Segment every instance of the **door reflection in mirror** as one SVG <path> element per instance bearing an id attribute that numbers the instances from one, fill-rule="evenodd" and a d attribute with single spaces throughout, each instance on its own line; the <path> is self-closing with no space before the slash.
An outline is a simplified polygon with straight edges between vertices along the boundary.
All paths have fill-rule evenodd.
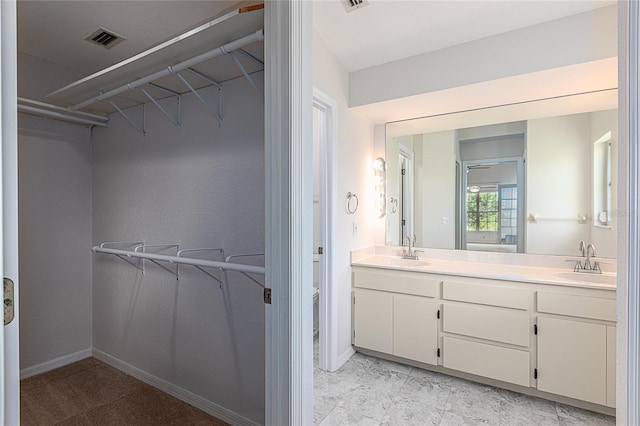
<path id="1" fill-rule="evenodd" d="M 465 162 L 465 174 L 466 184 L 462 189 L 466 193 L 465 206 L 465 236 L 463 240 L 464 248 L 469 250 L 511 252 L 522 252 L 523 245 L 521 244 L 522 222 L 523 209 L 518 201 L 519 195 L 524 190 L 519 190 L 518 173 L 519 166 L 522 162 L 522 158 L 513 160 L 509 159 L 491 161 Z"/>

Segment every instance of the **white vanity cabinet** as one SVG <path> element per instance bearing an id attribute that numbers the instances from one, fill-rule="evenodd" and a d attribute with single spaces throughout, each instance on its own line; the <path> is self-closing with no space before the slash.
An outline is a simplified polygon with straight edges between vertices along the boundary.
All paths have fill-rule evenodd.
<path id="1" fill-rule="evenodd" d="M 456 277 L 443 279 L 443 303 L 442 322 L 443 342 L 443 366 L 455 370 L 523 386 L 529 387 L 532 375 L 530 351 L 532 330 L 531 318 L 529 312 L 531 304 L 531 290 L 524 288 L 519 288 L 489 280 Z"/>
<path id="2" fill-rule="evenodd" d="M 439 282 L 427 275 L 418 273 L 382 271 L 354 270 L 354 342 L 357 347 L 376 351 L 432 365 L 437 364 L 438 304 L 436 298 L 438 296 Z"/>
<path id="3" fill-rule="evenodd" d="M 386 292 L 375 290 L 356 288 L 354 291 L 354 341 L 356 346 L 389 354 L 393 353 L 393 294 Z"/>
<path id="4" fill-rule="evenodd" d="M 615 325 L 615 299 L 569 294 L 538 292 L 537 297 L 537 377 L 537 386 L 539 390 L 611 407 L 615 407 Z"/>
<path id="5" fill-rule="evenodd" d="M 555 395 L 559 401 L 610 413 L 615 406 L 616 290 L 573 285 L 549 284 L 392 269 L 353 265 L 354 308 L 354 344 L 358 349 L 401 362 L 406 361 L 429 369 L 548 398 Z"/>

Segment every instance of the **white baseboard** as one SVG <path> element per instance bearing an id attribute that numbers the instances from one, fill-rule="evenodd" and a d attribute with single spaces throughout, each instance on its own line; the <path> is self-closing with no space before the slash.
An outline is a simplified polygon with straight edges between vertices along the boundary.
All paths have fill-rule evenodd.
<path id="1" fill-rule="evenodd" d="M 20 372 L 20 379 L 23 379 L 47 372 L 52 370 L 92 356 L 92 349 L 89 348 L 42 363 L 34 366 L 23 369 Z"/>
<path id="2" fill-rule="evenodd" d="M 340 368 L 342 366 L 355 354 L 355 351 L 351 345 L 346 351 L 339 355 L 336 361 L 336 370 Z"/>
<path id="3" fill-rule="evenodd" d="M 165 380 L 152 375 L 97 349 L 93 349 L 93 356 L 97 359 L 154 387 L 211 415 L 232 425 L 245 426 L 259 426 L 259 424 L 219 405 L 182 388 Z"/>

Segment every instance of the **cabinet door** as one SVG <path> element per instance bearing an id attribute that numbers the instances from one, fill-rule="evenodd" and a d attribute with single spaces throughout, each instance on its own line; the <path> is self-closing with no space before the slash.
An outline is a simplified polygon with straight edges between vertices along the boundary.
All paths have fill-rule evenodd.
<path id="1" fill-rule="evenodd" d="M 602 325 L 555 318 L 538 317 L 538 370 L 537 389 L 544 391 L 603 405 L 607 404 L 607 327 Z"/>
<path id="2" fill-rule="evenodd" d="M 393 354 L 397 356 L 434 365 L 437 365 L 437 312 L 438 306 L 435 299 L 416 296 L 395 294 L 393 298 Z"/>
<path id="3" fill-rule="evenodd" d="M 355 341 L 355 345 L 359 347 L 386 353 L 391 354 L 393 349 L 393 342 L 392 338 L 393 326 L 393 297 L 392 293 L 356 288 L 355 291 L 354 321 Z"/>

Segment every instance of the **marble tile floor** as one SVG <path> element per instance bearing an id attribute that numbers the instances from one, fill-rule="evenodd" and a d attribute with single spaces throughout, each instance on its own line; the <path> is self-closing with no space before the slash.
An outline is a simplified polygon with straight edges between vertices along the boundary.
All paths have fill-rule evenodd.
<path id="1" fill-rule="evenodd" d="M 314 363 L 314 424 L 318 426 L 361 425 L 366 426 L 457 425 L 536 426 L 578 426 L 615 425 L 616 418 L 537 398 L 383 360 L 357 353 L 338 372 L 330 373 L 318 370 L 317 354 Z"/>

